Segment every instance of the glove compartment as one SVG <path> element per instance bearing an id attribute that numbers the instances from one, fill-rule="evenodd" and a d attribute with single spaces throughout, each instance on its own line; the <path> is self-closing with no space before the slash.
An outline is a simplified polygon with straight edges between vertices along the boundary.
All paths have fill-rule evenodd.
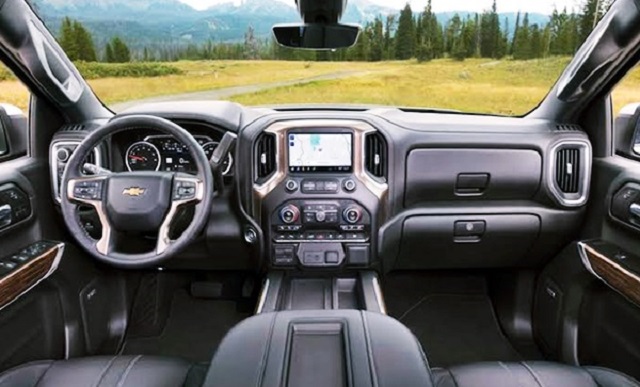
<path id="1" fill-rule="evenodd" d="M 435 269 L 513 267 L 525 265 L 527 255 L 539 236 L 541 224 L 539 217 L 531 214 L 506 214 L 502 215 L 424 215 L 407 217 L 403 223 L 395 269 Z"/>
<path id="2" fill-rule="evenodd" d="M 523 149 L 414 149 L 409 153 L 407 158 L 404 206 L 409 207 L 437 200 L 522 200 L 531 199 L 539 189 L 542 173 L 542 159 L 538 151 Z"/>

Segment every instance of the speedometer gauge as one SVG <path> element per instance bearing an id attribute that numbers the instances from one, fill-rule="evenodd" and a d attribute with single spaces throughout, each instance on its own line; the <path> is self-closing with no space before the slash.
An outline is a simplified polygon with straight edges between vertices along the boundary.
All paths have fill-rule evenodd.
<path id="1" fill-rule="evenodd" d="M 128 149 L 125 156 L 126 165 L 129 171 L 159 171 L 161 162 L 159 150 L 152 144 L 145 141 L 132 144 Z"/>
<path id="2" fill-rule="evenodd" d="M 213 153 L 219 144 L 220 143 L 214 142 L 209 142 L 203 145 L 203 149 L 209 161 L 213 155 Z M 222 169 L 223 175 L 227 175 L 230 172 L 233 165 L 233 156 L 229 153 L 223 162 Z"/>

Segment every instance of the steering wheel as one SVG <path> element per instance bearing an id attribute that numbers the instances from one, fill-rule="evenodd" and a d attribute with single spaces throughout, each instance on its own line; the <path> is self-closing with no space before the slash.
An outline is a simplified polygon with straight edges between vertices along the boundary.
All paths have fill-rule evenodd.
<path id="1" fill-rule="evenodd" d="M 213 177 L 207 157 L 201 147 L 191 134 L 179 126 L 165 119 L 152 116 L 137 115 L 115 119 L 89 134 L 75 150 L 69 160 L 61 182 L 61 207 L 64 220 L 69 230 L 83 248 L 94 257 L 108 264 L 125 268 L 139 268 L 155 265 L 179 253 L 200 233 L 207 221 L 213 198 Z M 86 176 L 81 173 L 85 158 L 100 142 L 117 133 L 134 129 L 153 129 L 172 136 L 187 147 L 197 169 L 197 175 L 170 172 L 124 172 Z M 115 251 L 116 237 L 125 232 L 143 233 L 156 232 L 158 236 L 156 245 L 152 252 L 132 254 Z M 89 205 L 95 208 L 102 227 L 102 234 L 99 240 L 92 238 L 81 225 L 77 210 L 79 205 Z M 170 240 L 170 229 L 178 208 L 188 204 L 195 204 L 193 220 L 177 240 Z"/>

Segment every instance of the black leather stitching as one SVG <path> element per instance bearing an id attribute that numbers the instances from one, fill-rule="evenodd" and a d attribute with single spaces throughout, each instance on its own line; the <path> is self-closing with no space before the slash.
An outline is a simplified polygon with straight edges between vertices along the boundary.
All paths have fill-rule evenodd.
<path id="1" fill-rule="evenodd" d="M 276 318 L 278 314 L 276 313 L 272 313 L 270 327 L 266 345 L 265 346 L 262 358 L 261 357 L 261 362 L 257 371 L 258 373 L 256 382 L 255 387 L 261 387 L 262 383 L 266 370 L 266 366 L 270 347 L 273 335 L 273 330 L 274 332 Z"/>
<path id="2" fill-rule="evenodd" d="M 94 387 L 98 387 L 101 383 L 104 377 L 113 364 L 117 358 L 116 356 L 112 356 L 111 358 L 103 368 L 98 376 L 98 378 L 94 384 L 93 385 Z"/>
<path id="3" fill-rule="evenodd" d="M 116 386 L 116 387 L 120 387 L 124 386 L 124 384 L 128 375 L 133 367 L 142 357 L 142 355 L 138 355 L 130 361 L 126 368 L 122 374 Z"/>
<path id="4" fill-rule="evenodd" d="M 536 373 L 534 371 L 527 363 L 528 362 L 522 361 L 524 362 L 520 362 L 528 371 L 536 382 L 541 387 L 545 387 L 544 385 L 538 377 Z"/>
<path id="5" fill-rule="evenodd" d="M 361 319 L 363 326 L 363 332 L 365 337 L 365 341 L 367 349 L 367 353 L 370 367 L 370 373 L 372 380 L 372 386 L 377 387 L 378 385 L 378 375 L 374 359 L 372 343 L 371 343 L 366 314 L 364 311 L 360 311 Z"/>
<path id="6" fill-rule="evenodd" d="M 44 377 L 53 366 L 56 363 L 52 361 L 51 361 L 48 366 L 47 368 L 38 379 L 35 384 L 34 387 L 37 387 L 44 378 Z M 29 363 L 28 365 L 30 365 Z"/>

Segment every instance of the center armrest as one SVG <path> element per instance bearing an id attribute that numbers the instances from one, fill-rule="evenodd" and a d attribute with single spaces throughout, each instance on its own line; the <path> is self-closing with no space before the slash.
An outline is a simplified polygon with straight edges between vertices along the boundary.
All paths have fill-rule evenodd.
<path id="1" fill-rule="evenodd" d="M 365 311 L 345 310 L 322 310 L 318 311 L 289 311 L 261 314 L 245 320 L 232 329 L 223 340 L 212 361 L 204 386 L 302 386 L 307 387 L 324 386 L 392 386 L 396 385 L 430 387 L 432 383 L 428 362 L 418 342 L 410 331 L 398 321 L 385 315 Z"/>

